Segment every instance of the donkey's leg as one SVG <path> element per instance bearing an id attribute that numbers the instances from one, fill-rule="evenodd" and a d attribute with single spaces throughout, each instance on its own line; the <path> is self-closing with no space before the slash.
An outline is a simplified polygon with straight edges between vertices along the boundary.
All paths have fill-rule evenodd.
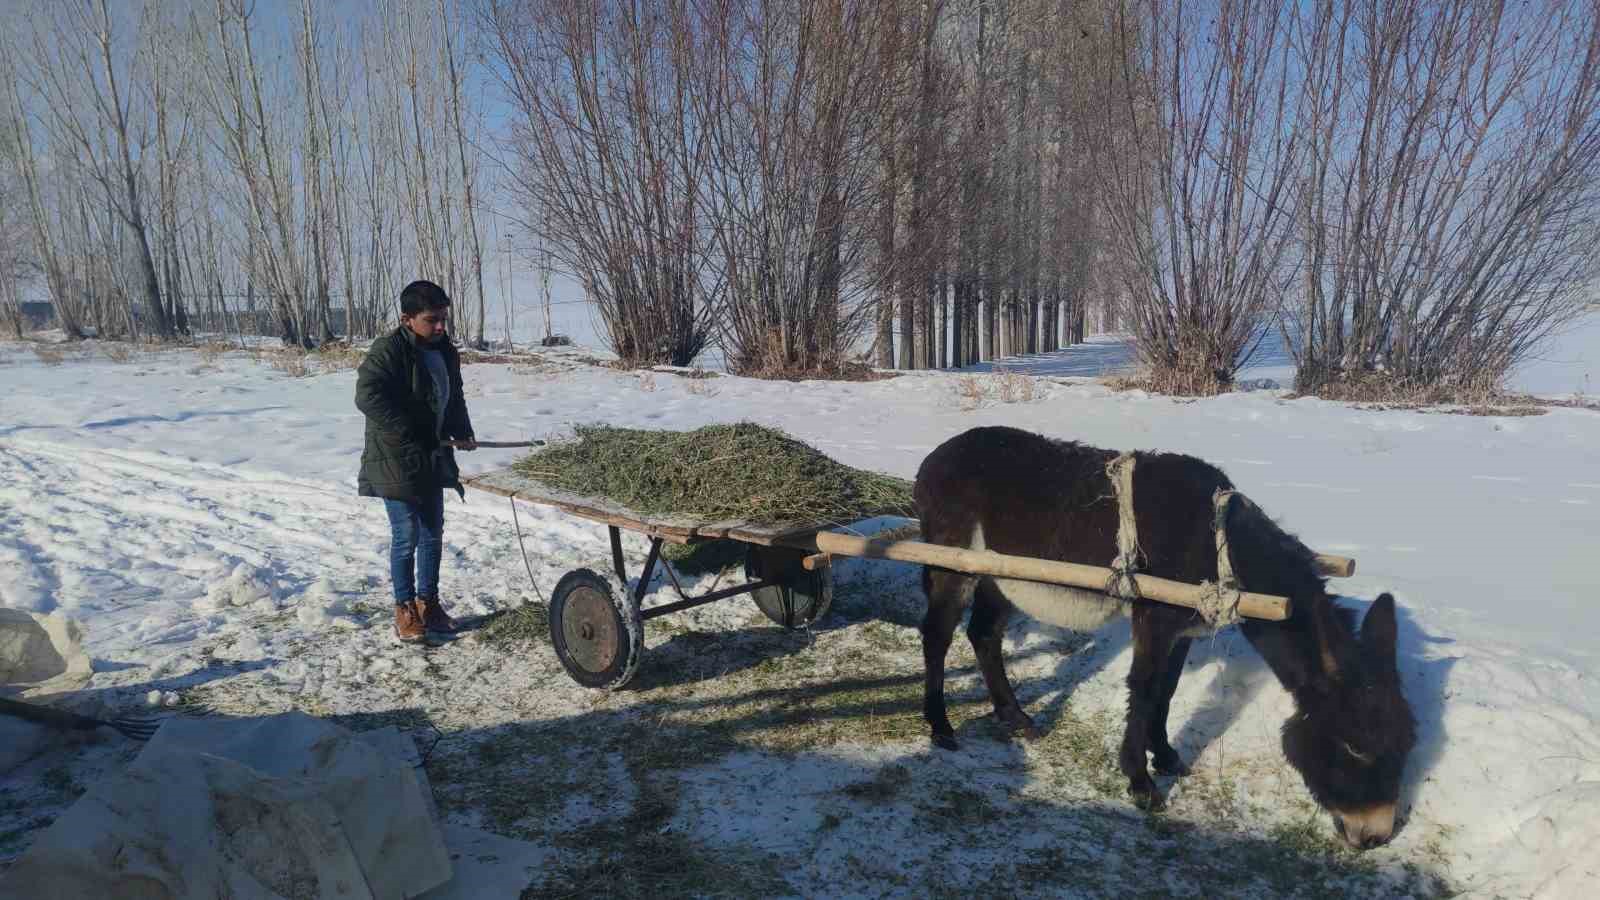
<path id="1" fill-rule="evenodd" d="M 931 727 L 934 744 L 946 749 L 957 749 L 954 730 L 948 718 L 944 694 L 945 660 L 955 629 L 966 606 L 970 604 L 976 580 L 970 576 L 926 566 L 922 577 L 928 605 L 921 629 L 925 668 L 924 717 Z"/>
<path id="2" fill-rule="evenodd" d="M 1170 702 L 1182 673 L 1191 642 L 1188 637 L 1179 637 L 1173 643 L 1160 684 L 1160 690 L 1154 714 L 1149 724 L 1148 741 L 1156 774 L 1168 776 L 1187 776 L 1191 772 L 1182 758 L 1171 746 L 1168 739 L 1167 724 Z"/>
<path id="3" fill-rule="evenodd" d="M 1168 663 L 1176 635 L 1171 629 L 1162 627 L 1161 616 L 1152 614 L 1148 604 L 1135 604 L 1132 615 L 1134 655 L 1127 681 L 1129 692 L 1125 732 L 1119 755 L 1120 770 L 1129 780 L 1128 792 L 1140 808 L 1159 809 L 1165 803 L 1147 768 L 1147 755 L 1151 725 L 1159 708 Z"/>
<path id="4" fill-rule="evenodd" d="M 968 625 L 967 632 L 993 704 L 996 719 L 1011 733 L 1022 733 L 1029 738 L 1037 738 L 1040 734 L 1032 719 L 1021 709 L 1004 668 L 1003 659 L 1003 633 L 1012 606 L 998 590 L 990 578 L 978 580 L 975 599 Z"/>

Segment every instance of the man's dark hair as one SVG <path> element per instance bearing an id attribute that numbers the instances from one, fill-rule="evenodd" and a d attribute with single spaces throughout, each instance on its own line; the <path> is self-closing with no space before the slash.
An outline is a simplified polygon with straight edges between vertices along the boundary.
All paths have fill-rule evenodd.
<path id="1" fill-rule="evenodd" d="M 433 282 L 425 280 L 418 280 L 410 283 L 400 293 L 400 308 L 402 316 L 414 316 L 429 310 L 437 310 L 447 308 L 452 304 L 450 298 L 442 288 Z"/>

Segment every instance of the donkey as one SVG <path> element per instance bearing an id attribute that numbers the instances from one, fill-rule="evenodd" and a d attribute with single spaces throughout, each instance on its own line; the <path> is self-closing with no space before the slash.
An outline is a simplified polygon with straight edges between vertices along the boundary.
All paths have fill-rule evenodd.
<path id="1" fill-rule="evenodd" d="M 1283 724 L 1282 749 L 1318 804 L 1331 813 L 1339 836 L 1356 849 L 1378 846 L 1392 837 L 1402 770 L 1415 741 L 1414 717 L 1402 692 L 1396 664 L 1396 614 L 1392 596 L 1385 593 L 1370 607 L 1358 632 L 1352 615 L 1331 602 L 1312 552 L 1250 503 L 1228 503 L 1224 526 L 1233 572 L 1244 589 L 1291 598 L 1292 614 L 1283 623 L 1244 619 L 1239 627 L 1293 697 L 1297 711 Z M 1040 731 L 1019 705 L 1003 665 L 1001 636 L 1013 607 L 1040 620 L 1088 632 L 1121 615 L 1129 615 L 1134 646 L 1126 723 L 1118 760 L 1132 799 L 1142 808 L 1159 809 L 1165 801 L 1147 769 L 1148 752 L 1158 775 L 1183 776 L 1190 770 L 1168 741 L 1167 712 L 1193 638 L 1210 630 L 1193 610 L 1141 600 L 1126 604 L 1100 593 L 1023 581 L 974 576 L 927 565 L 922 576 L 929 607 L 920 628 L 925 662 L 924 714 L 939 748 L 957 748 L 944 697 L 945 659 L 955 628 L 970 605 L 968 634 L 999 723 L 1010 732 L 1036 738 Z M 921 465 L 913 489 L 924 540 L 937 544 L 1103 566 L 1116 556 L 1120 505 L 1106 468 L 1118 453 L 1006 427 L 979 427 L 956 436 L 936 448 Z M 1143 573 L 1193 583 L 1219 579 L 1212 497 L 1233 487 L 1221 470 L 1192 456 L 1138 452 L 1133 473 L 1133 509 Z"/>

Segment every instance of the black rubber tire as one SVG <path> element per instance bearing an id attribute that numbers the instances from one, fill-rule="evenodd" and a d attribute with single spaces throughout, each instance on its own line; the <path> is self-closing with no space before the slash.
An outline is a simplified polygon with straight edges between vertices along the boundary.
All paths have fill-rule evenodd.
<path id="1" fill-rule="evenodd" d="M 586 687 L 613 691 L 627 684 L 636 672 L 643 650 L 643 620 L 626 591 L 589 568 L 568 571 L 557 584 L 550 598 L 550 635 L 557 657 L 573 680 Z"/>
<path id="2" fill-rule="evenodd" d="M 813 571 L 806 571 L 801 563 L 806 555 L 803 551 L 751 545 L 747 553 L 745 571 L 750 579 L 779 578 L 782 584 L 757 589 L 750 594 L 758 608 L 774 623 L 791 630 L 807 627 L 827 613 L 832 601 L 832 568 L 824 565 Z"/>

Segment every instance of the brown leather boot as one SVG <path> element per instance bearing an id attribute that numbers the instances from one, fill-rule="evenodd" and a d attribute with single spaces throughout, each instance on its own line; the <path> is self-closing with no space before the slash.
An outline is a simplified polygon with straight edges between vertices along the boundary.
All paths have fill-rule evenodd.
<path id="1" fill-rule="evenodd" d="M 420 609 L 425 631 L 440 634 L 447 634 L 454 633 L 458 628 L 457 624 L 444 610 L 437 596 L 422 596 L 417 599 L 416 603 Z"/>
<path id="2" fill-rule="evenodd" d="M 397 638 L 402 642 L 413 643 L 425 640 L 427 631 L 422 613 L 423 605 L 420 601 L 414 600 L 395 605 L 395 622 L 394 627 Z"/>

